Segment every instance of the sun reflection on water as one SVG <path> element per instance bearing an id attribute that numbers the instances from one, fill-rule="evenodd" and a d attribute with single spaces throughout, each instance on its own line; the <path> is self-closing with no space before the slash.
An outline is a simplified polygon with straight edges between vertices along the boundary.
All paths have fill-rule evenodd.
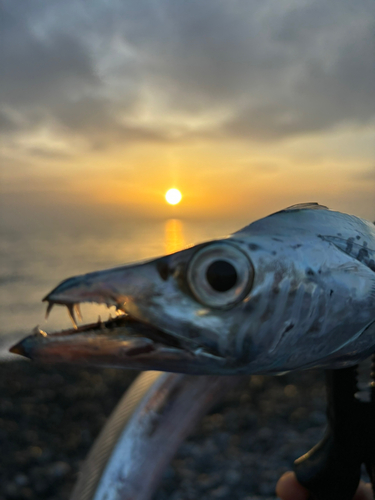
<path id="1" fill-rule="evenodd" d="M 165 250 L 166 254 L 177 252 L 185 247 L 185 241 L 183 231 L 183 224 L 181 220 L 177 219 L 168 219 L 165 223 Z"/>

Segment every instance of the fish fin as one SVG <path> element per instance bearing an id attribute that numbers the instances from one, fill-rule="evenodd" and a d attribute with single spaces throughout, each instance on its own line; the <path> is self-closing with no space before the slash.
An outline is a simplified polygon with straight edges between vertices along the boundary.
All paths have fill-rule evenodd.
<path id="1" fill-rule="evenodd" d="M 306 210 L 329 210 L 329 208 L 316 202 L 305 202 L 307 203 L 302 203 L 296 204 L 279 211 L 274 213 L 280 213 L 289 211 Z"/>
<path id="2" fill-rule="evenodd" d="M 375 272 L 375 250 L 369 248 L 365 242 L 362 244 L 355 242 L 353 237 L 346 239 L 338 237 L 332 236 L 328 236 L 320 235 L 321 238 L 326 241 L 331 243 L 335 246 L 341 251 L 363 264 L 370 269 Z"/>
<path id="3" fill-rule="evenodd" d="M 329 210 L 329 208 L 316 202 L 308 202 L 304 203 L 296 204 L 273 213 L 246 226 L 232 234 L 237 234 L 248 230 L 249 228 L 254 229 L 255 227 L 260 228 L 264 228 L 265 221 L 266 221 L 276 215 L 291 212 L 295 212 L 303 210 Z"/>

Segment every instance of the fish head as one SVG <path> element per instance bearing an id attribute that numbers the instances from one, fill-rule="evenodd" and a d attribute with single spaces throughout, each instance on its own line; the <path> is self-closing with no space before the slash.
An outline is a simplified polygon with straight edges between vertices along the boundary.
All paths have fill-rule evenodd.
<path id="1" fill-rule="evenodd" d="M 141 329 L 142 333 L 160 341 L 159 335 L 163 337 L 162 342 L 170 348 L 181 349 L 180 355 L 189 353 L 189 362 L 181 358 L 178 367 L 173 360 L 173 370 L 204 373 L 238 372 L 238 363 L 230 346 L 230 338 L 234 333 L 240 306 L 251 289 L 254 278 L 254 268 L 248 256 L 236 243 L 229 238 L 209 242 L 149 261 L 72 277 L 62 282 L 43 299 L 48 302 L 48 314 L 54 304 L 66 305 L 75 321 L 74 313 L 78 304 L 88 302 L 115 306 L 120 315 L 114 320 L 105 323 L 100 326 L 93 325 L 103 340 L 103 330 L 111 330 L 110 336 L 115 339 L 114 332 L 122 327 L 135 333 L 139 343 L 139 333 L 134 330 Z M 34 358 L 40 354 L 50 341 L 76 342 L 78 338 L 89 338 L 90 333 L 86 327 L 81 327 L 67 335 L 65 331 L 61 337 L 57 334 L 47 336 L 35 335 L 31 344 Z M 168 370 L 168 361 L 154 362 L 149 368 Z M 195 368 L 191 366 L 191 356 L 199 363 Z M 37 340 L 41 346 L 37 350 Z"/>
<path id="2" fill-rule="evenodd" d="M 307 209 L 297 218 L 285 213 L 256 222 L 227 238 L 207 242 L 154 260 L 81 275 L 63 281 L 43 299 L 48 302 L 48 311 L 55 304 L 66 305 L 73 316 L 77 303 L 92 302 L 114 306 L 122 314 L 116 320 L 52 336 L 38 335 L 27 344 L 30 357 L 53 357 L 50 347 L 53 343 L 73 347 L 90 345 L 91 352 L 85 351 L 83 357 L 87 363 L 191 373 L 275 373 L 321 365 L 323 360 L 333 356 L 364 326 L 374 319 L 374 306 L 362 299 L 371 292 L 372 283 L 360 266 L 350 275 L 347 269 L 353 269 L 353 259 L 319 234 L 331 226 L 330 215 L 316 222 Z M 60 350 L 58 359 L 65 360 Z"/>
<path id="3" fill-rule="evenodd" d="M 58 359 L 64 361 L 66 346 L 80 348 L 86 344 L 95 350 L 95 356 L 85 353 L 84 358 L 90 364 L 102 364 L 102 353 L 108 360 L 107 341 L 111 338 L 111 349 L 117 349 L 113 342 L 118 343 L 119 350 L 111 360 L 110 365 L 179 371 L 191 373 L 218 373 L 269 372 L 270 358 L 264 356 L 269 350 L 272 340 L 283 326 L 277 323 L 271 313 L 285 297 L 275 291 L 283 276 L 288 276 L 288 282 L 297 280 L 295 262 L 284 255 L 279 262 L 274 247 L 282 256 L 281 243 L 267 238 L 237 234 L 227 238 L 208 242 L 150 261 L 76 276 L 63 281 L 42 300 L 48 302 L 48 313 L 55 304 L 67 306 L 75 324 L 75 311 L 80 303 L 91 302 L 116 307 L 119 317 L 101 324 L 88 326 L 46 336 L 43 332 L 37 332 L 27 344 L 32 352 L 31 357 L 42 357 L 51 362 L 59 352 Z M 128 352 L 139 352 L 147 358 L 145 364 L 134 365 L 135 357 L 124 356 L 124 350 Z M 265 321 L 267 331 L 260 334 L 259 330 Z M 70 359 L 78 360 L 80 356 L 69 354 Z M 151 340 L 155 349 L 149 354 Z"/>

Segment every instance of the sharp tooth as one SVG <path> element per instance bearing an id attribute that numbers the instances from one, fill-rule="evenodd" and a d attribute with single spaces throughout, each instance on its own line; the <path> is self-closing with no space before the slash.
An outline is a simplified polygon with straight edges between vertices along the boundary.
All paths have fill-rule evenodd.
<path id="1" fill-rule="evenodd" d="M 77 315 L 78 319 L 82 322 L 82 316 L 80 308 L 80 304 L 79 303 L 75 303 L 77 304 L 74 304 L 74 310 Z"/>
<path id="2" fill-rule="evenodd" d="M 38 324 L 38 326 L 35 327 L 32 331 L 33 334 L 41 335 L 45 337 L 47 337 L 47 333 L 40 329 Z"/>
<path id="3" fill-rule="evenodd" d="M 50 312 L 52 309 L 54 305 L 54 302 L 49 301 L 48 304 L 46 311 L 45 318 L 47 320 L 49 316 Z"/>
<path id="4" fill-rule="evenodd" d="M 111 315 L 112 314 L 109 314 L 108 321 L 111 321 L 113 319 Z"/>
<path id="5" fill-rule="evenodd" d="M 100 315 L 98 317 L 97 327 L 102 330 L 105 330 L 105 326 L 104 323 L 102 323 Z"/>
<path id="6" fill-rule="evenodd" d="M 71 318 L 74 328 L 77 329 L 77 325 L 74 313 L 74 310 L 75 304 L 66 304 L 68 311 L 69 317 Z"/>

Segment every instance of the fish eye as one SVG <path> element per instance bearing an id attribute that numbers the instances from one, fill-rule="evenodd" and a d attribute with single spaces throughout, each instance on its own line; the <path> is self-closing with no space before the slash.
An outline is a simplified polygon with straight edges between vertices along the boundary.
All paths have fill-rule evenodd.
<path id="1" fill-rule="evenodd" d="M 206 273 L 206 278 L 211 287 L 218 292 L 224 292 L 229 290 L 236 284 L 237 280 L 237 272 L 234 266 L 229 262 L 225 260 L 217 260 L 208 266 Z"/>
<path id="2" fill-rule="evenodd" d="M 196 299 L 205 306 L 220 308 L 231 306 L 243 299 L 250 289 L 253 281 L 254 272 L 252 264 L 246 255 L 233 244 L 224 242 L 213 243 L 202 248 L 195 253 L 188 266 L 187 275 L 187 280 L 191 291 Z"/>

